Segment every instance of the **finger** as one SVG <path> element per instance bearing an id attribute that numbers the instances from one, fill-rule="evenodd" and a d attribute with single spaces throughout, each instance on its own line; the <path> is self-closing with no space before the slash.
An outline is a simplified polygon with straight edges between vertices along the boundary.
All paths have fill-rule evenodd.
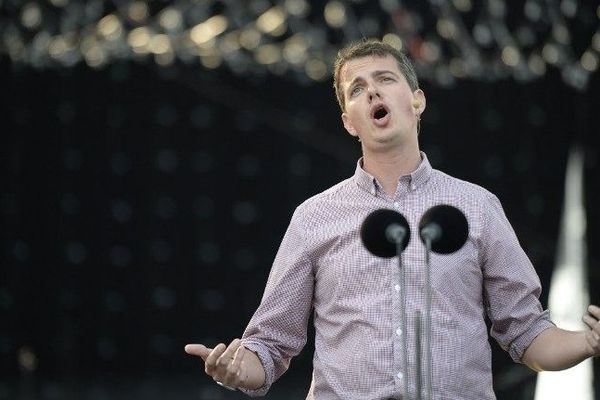
<path id="1" fill-rule="evenodd" d="M 210 353 L 205 362 L 205 369 L 206 373 L 214 377 L 215 371 L 217 368 L 217 361 L 226 349 L 226 345 L 220 342 Z"/>
<path id="2" fill-rule="evenodd" d="M 239 339 L 234 339 L 220 354 L 216 359 L 214 364 L 214 368 L 211 368 L 211 376 L 218 381 L 224 382 L 227 371 L 228 366 L 232 363 L 234 354 L 238 347 L 240 343 Z"/>
<path id="3" fill-rule="evenodd" d="M 246 381 L 248 377 L 248 373 L 245 368 L 245 362 L 243 359 L 240 364 L 240 367 L 238 375 L 238 382 L 239 380 L 238 386 L 244 386 L 244 384 Z"/>
<path id="4" fill-rule="evenodd" d="M 234 339 L 226 349 L 217 360 L 217 366 L 221 367 L 226 368 L 231 364 L 234 358 L 236 352 L 240 346 L 241 342 L 240 339 Z"/>
<path id="5" fill-rule="evenodd" d="M 246 351 L 244 347 L 240 345 L 237 349 L 234 355 L 234 359 L 228 367 L 227 372 L 224 378 L 228 385 L 235 387 L 239 387 L 241 382 L 243 382 L 243 378 L 245 374 L 242 367 L 243 361 Z"/>
<path id="6" fill-rule="evenodd" d="M 598 320 L 600 320 L 600 307 L 594 305 L 590 305 L 588 308 L 588 312 L 592 315 Z"/>
<path id="7" fill-rule="evenodd" d="M 205 346 L 201 344 L 189 344 L 184 347 L 185 352 L 191 355 L 197 356 L 201 357 L 203 361 L 207 361 L 206 360 L 210 353 L 213 349 L 208 348 Z"/>
<path id="8" fill-rule="evenodd" d="M 235 353 L 234 358 L 232 365 L 239 368 L 244 358 L 247 351 L 245 347 L 240 345 Z"/>
<path id="9" fill-rule="evenodd" d="M 590 329 L 599 331 L 600 333 L 600 325 L 598 321 L 594 318 L 588 315 L 584 315 L 582 318 L 583 321 Z"/>
<path id="10" fill-rule="evenodd" d="M 231 377 L 232 373 L 229 367 L 232 365 L 235 354 L 241 343 L 239 339 L 234 339 L 227 348 L 222 354 L 217 361 L 216 364 L 217 369 L 214 376 L 220 381 L 224 383 L 229 386 L 231 386 Z"/>

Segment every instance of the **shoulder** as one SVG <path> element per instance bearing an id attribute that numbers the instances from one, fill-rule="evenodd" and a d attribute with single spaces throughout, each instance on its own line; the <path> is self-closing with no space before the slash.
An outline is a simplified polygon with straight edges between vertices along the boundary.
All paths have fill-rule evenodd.
<path id="1" fill-rule="evenodd" d="M 310 231 L 322 224 L 332 221 L 337 220 L 346 214 L 346 210 L 354 204 L 357 196 L 358 186 L 352 177 L 350 177 L 319 193 L 307 199 L 297 206 L 292 217 L 292 223 L 301 225 L 305 230 Z"/>
<path id="2" fill-rule="evenodd" d="M 472 201 L 477 203 L 486 202 L 499 203 L 497 196 L 485 188 L 477 184 L 457 178 L 438 170 L 434 170 L 432 176 L 433 182 L 437 190 L 442 190 L 447 192 L 448 194 L 459 197 L 467 201 Z"/>
<path id="3" fill-rule="evenodd" d="M 486 230 L 491 228 L 490 221 L 505 221 L 503 208 L 497 196 L 487 189 L 477 184 L 451 176 L 441 171 L 435 170 L 432 179 L 431 189 L 435 194 L 433 196 L 441 202 L 453 205 L 461 210 L 466 215 L 473 233 L 477 236 Z"/>
<path id="4" fill-rule="evenodd" d="M 356 190 L 356 186 L 354 182 L 353 178 L 348 178 L 321 192 L 307 199 L 297 207 L 296 212 L 301 213 L 312 213 L 320 210 L 323 206 L 342 201 L 347 198 L 351 191 Z"/>

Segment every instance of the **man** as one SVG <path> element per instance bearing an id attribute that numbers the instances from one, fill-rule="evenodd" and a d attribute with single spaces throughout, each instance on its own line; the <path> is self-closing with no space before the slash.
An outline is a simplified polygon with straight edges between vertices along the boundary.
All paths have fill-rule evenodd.
<path id="1" fill-rule="evenodd" d="M 204 359 L 206 373 L 222 385 L 243 390 L 250 395 L 264 395 L 274 381 L 288 368 L 291 358 L 299 353 L 306 341 L 306 330 L 310 312 L 314 310 L 315 339 L 314 372 L 308 399 L 363 399 L 416 398 L 416 354 L 408 351 L 407 360 L 402 359 L 401 342 L 415 343 L 415 325 L 412 317 L 405 327 L 401 325 L 397 260 L 378 258 L 369 254 L 360 241 L 358 231 L 362 221 L 371 211 L 381 208 L 396 209 L 406 217 L 412 232 L 417 232 L 419 220 L 425 211 L 436 204 L 449 204 L 462 210 L 469 222 L 469 238 L 461 250 L 449 255 L 432 255 L 432 398 L 493 400 L 491 360 L 485 317 L 492 323 L 490 333 L 512 357 L 536 370 L 558 370 L 568 368 L 589 357 L 600 355 L 600 309 L 592 305 L 583 319 L 590 329 L 582 332 L 570 332 L 555 327 L 539 303 L 540 283 L 534 269 L 518 242 L 497 198 L 483 188 L 451 177 L 432 168 L 418 144 L 419 119 L 426 107 L 425 95 L 418 85 L 412 65 L 403 54 L 382 42 L 370 40 L 354 44 L 340 51 L 335 64 L 334 83 L 345 129 L 361 142 L 363 156 L 359 161 L 354 176 L 311 198 L 297 208 L 275 259 L 261 303 L 243 335 L 228 345 L 220 344 L 213 349 L 200 345 L 188 345 L 185 350 Z M 425 257 L 423 244 L 413 237 L 403 254 L 408 316 L 424 307 Z"/>

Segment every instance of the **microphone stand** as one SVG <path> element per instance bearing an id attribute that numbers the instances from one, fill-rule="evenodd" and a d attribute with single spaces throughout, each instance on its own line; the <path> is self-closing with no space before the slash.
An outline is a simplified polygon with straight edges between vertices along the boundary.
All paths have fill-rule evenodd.
<path id="1" fill-rule="evenodd" d="M 426 343 L 425 352 L 425 369 L 424 373 L 425 377 L 425 398 L 428 400 L 432 400 L 432 348 L 431 350 L 432 334 L 431 328 L 432 320 L 431 314 L 432 302 L 431 264 L 430 259 L 432 238 L 427 237 L 425 241 L 426 252 L 425 253 L 425 261 L 426 265 L 425 272 L 426 293 L 425 298 L 425 321 L 424 334 Z"/>
<path id="2" fill-rule="evenodd" d="M 465 216 L 460 210 L 453 206 L 441 204 L 431 208 L 423 215 L 419 224 L 420 237 L 425 246 L 425 319 L 424 336 L 426 340 L 425 355 L 425 394 L 427 400 L 431 400 L 433 393 L 432 330 L 432 288 L 431 265 L 431 251 L 442 254 L 450 254 L 460 249 L 468 238 L 468 222 Z"/>
<path id="3" fill-rule="evenodd" d="M 400 349 L 402 360 L 402 365 L 404 376 L 399 373 L 397 378 L 403 381 L 403 393 L 402 398 L 406 400 L 410 400 L 408 376 L 409 378 L 407 341 L 406 304 L 406 279 L 402 261 L 402 254 L 410 239 L 410 227 L 404 216 L 397 212 L 392 210 L 381 209 L 373 212 L 366 218 L 361 227 L 361 239 L 369 251 L 375 255 L 381 257 L 389 258 L 398 256 L 399 278 L 398 288 L 399 296 L 400 327 L 397 333 L 400 338 Z"/>
<path id="4" fill-rule="evenodd" d="M 431 278 L 430 255 L 432 238 L 427 235 L 425 241 L 426 249 L 425 259 L 426 263 L 425 279 L 426 285 L 425 310 L 425 326 L 423 330 L 422 312 L 417 310 L 415 316 L 416 375 L 417 400 L 423 400 L 423 381 L 425 381 L 425 400 L 431 400 L 432 395 L 431 340 Z M 398 257 L 400 294 L 400 306 L 401 322 L 403 331 L 401 337 L 401 347 L 403 362 L 403 367 L 405 372 L 404 383 L 404 398 L 410 400 L 408 380 L 409 373 L 408 364 L 408 349 L 406 332 L 407 328 L 406 322 L 407 318 L 405 271 L 403 267 L 401 255 L 403 251 L 402 245 L 406 231 L 400 227 L 394 226 L 386 229 L 386 236 L 396 244 L 396 252 Z M 430 228 L 433 229 L 433 237 L 437 238 L 441 233 L 440 227 L 436 225 Z M 425 347 L 423 344 L 422 334 L 424 330 L 425 339 Z M 425 354 L 425 363 L 422 362 L 423 351 Z"/>
<path id="5" fill-rule="evenodd" d="M 407 335 L 406 312 L 406 295 L 405 272 L 403 267 L 401 254 L 403 250 L 402 246 L 404 238 L 404 234 L 400 240 L 396 239 L 396 247 L 398 259 L 399 272 L 400 298 L 400 313 L 402 328 L 403 331 L 401 337 L 401 348 L 403 361 L 404 377 L 404 394 L 403 398 L 410 399 L 409 394 L 408 375 L 408 364 Z"/>
<path id="6" fill-rule="evenodd" d="M 421 360 L 422 356 L 422 322 L 421 311 L 417 310 L 415 313 L 415 342 L 416 374 L 417 400 L 422 400 L 422 391 L 421 389 L 423 385 L 422 362 Z"/>

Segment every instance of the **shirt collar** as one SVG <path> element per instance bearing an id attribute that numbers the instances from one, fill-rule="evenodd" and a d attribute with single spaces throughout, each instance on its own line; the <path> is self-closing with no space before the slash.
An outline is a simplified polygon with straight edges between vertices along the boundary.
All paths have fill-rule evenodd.
<path id="1" fill-rule="evenodd" d="M 425 153 L 420 151 L 421 158 L 421 162 L 415 171 L 409 174 L 403 176 L 408 176 L 410 180 L 410 184 L 413 190 L 417 189 L 427 182 L 432 173 L 433 169 Z M 354 178 L 358 185 L 360 187 L 374 195 L 381 189 L 381 185 L 377 182 L 376 178 L 367 172 L 362 168 L 363 158 L 361 157 L 357 163 Z"/>

